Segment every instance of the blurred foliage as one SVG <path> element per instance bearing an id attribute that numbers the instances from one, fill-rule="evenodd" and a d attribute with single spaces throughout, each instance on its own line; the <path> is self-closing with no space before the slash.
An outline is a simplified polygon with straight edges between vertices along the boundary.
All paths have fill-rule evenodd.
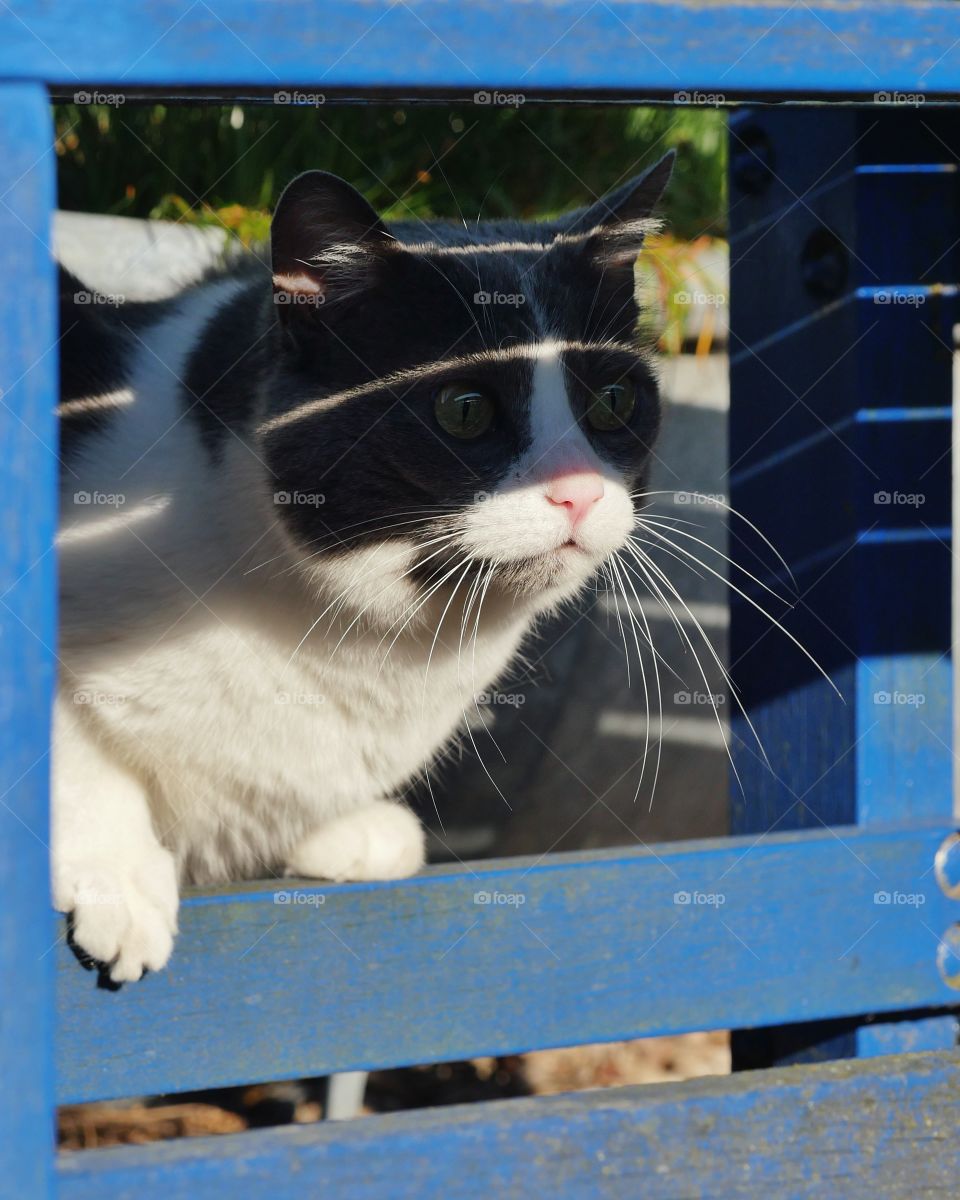
<path id="1" fill-rule="evenodd" d="M 678 239 L 668 232 L 653 237 L 646 243 L 638 262 L 642 326 L 650 336 L 657 340 L 661 349 L 669 353 L 680 353 L 686 336 L 690 314 L 689 302 L 682 302 L 680 296 L 691 292 L 720 293 L 723 283 L 711 275 L 705 264 L 703 252 L 708 249 L 713 239 L 705 235 L 689 241 Z M 694 347 L 697 354 L 708 354 L 714 344 L 717 310 L 715 306 L 707 305 L 702 310 L 702 325 Z"/>
<path id="2" fill-rule="evenodd" d="M 513 108 L 374 104 L 359 106 L 59 106 L 55 112 L 61 208 L 216 225 L 248 244 L 268 239 L 270 211 L 284 185 L 302 170 L 320 167 L 350 180 L 388 219 L 550 216 L 587 203 L 650 165 L 670 147 L 678 148 L 677 166 L 663 208 L 668 232 L 652 242 L 643 264 L 653 287 L 648 291 L 650 327 L 665 349 L 679 349 L 685 313 L 671 298 L 697 271 L 696 254 L 711 238 L 725 233 L 725 116 L 713 109 L 536 106 Z"/>
<path id="3" fill-rule="evenodd" d="M 582 205 L 650 165 L 670 146 L 680 150 L 676 171 L 664 207 L 671 234 L 686 240 L 725 233 L 725 115 L 713 109 L 544 106 L 492 107 L 463 105 L 266 106 L 228 107 L 187 105 L 58 106 L 55 112 L 61 208 L 76 210 L 223 224 L 248 242 L 265 236 L 270 209 L 285 184 L 303 169 L 324 168 L 350 180 L 386 218 L 461 218 L 551 215 Z"/>

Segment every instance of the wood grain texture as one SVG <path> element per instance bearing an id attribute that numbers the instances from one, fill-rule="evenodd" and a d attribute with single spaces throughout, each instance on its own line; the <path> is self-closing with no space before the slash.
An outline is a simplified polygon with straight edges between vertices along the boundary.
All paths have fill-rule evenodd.
<path id="1" fill-rule="evenodd" d="M 72 1154 L 59 1159 L 62 1200 L 207 1200 L 240 1193 L 247 1200 L 299 1200 L 308 1195 L 427 1200 L 455 1195 L 460 1200 L 526 1200 L 531 1197 L 667 1200 L 770 1200 L 874 1199 L 899 1200 L 955 1196 L 960 1157 L 955 1120 L 960 1091 L 957 1054 L 910 1055 L 743 1074 L 737 1077 L 425 1110 L 340 1123 Z"/>
<path id="2" fill-rule="evenodd" d="M 941 982 L 936 965 L 938 934 L 960 915 L 960 903 L 944 897 L 930 867 L 947 828 L 893 832 L 832 831 L 658 846 L 655 850 L 612 851 L 429 869 L 416 879 L 391 884 L 330 886 L 278 881 L 187 898 L 173 960 L 165 970 L 119 992 L 100 991 L 63 946 L 58 957 L 58 1097 L 67 1102 L 423 1062 L 654 1034 L 763 1024 L 951 1004 L 957 995 Z M 897 902 L 893 895 L 921 897 L 915 903 Z"/>
<path id="3" fill-rule="evenodd" d="M 55 560 L 51 550 L 54 529 L 57 465 L 54 414 L 57 392 L 55 291 L 52 264 L 47 247 L 54 196 L 54 161 L 48 99 L 43 89 L 33 85 L 1 85 L 0 90 L 0 144 L 3 148 L 3 182 L 0 186 L 0 512 L 0 954 L 6 967 L 0 996 L 0 1194 L 39 1198 L 46 1196 L 52 1129 L 52 1019 L 54 922 L 49 908 L 48 823 L 49 731 L 55 644 Z"/>
<path id="4" fill-rule="evenodd" d="M 947 49 L 960 35 L 960 13 L 954 4 L 816 3 L 691 4 L 644 0 L 521 0 L 448 3 L 444 0 L 344 0 L 320 5 L 311 0 L 218 0 L 214 4 L 159 0 L 133 6 L 121 0 L 105 0 L 91 22 L 88 8 L 76 0 L 40 4 L 14 0 L 0 7 L 0 74 L 44 79 L 70 91 L 99 83 L 112 92 L 135 86 L 174 87 L 240 85 L 270 89 L 299 84 L 312 90 L 365 88 L 475 90 L 491 87 L 528 93 L 546 89 L 569 94 L 600 90 L 671 97 L 682 90 L 724 94 L 825 92 L 871 96 L 881 90 L 956 92 L 960 89 L 960 60 Z"/>

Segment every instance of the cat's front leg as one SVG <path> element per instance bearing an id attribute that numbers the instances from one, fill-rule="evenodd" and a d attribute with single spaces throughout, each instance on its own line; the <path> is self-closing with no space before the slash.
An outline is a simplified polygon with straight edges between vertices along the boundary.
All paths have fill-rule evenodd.
<path id="1" fill-rule="evenodd" d="M 316 829 L 291 854 L 287 866 L 287 875 L 343 881 L 390 880 L 412 875 L 423 866 L 425 859 L 425 840 L 423 828 L 418 820 L 407 808 L 396 802 L 377 800 L 327 822 Z"/>
<path id="2" fill-rule="evenodd" d="M 177 874 L 173 856 L 160 843 L 153 828 L 147 797 L 140 783 L 108 754 L 73 711 L 69 700 L 59 700 L 54 721 L 52 826 L 52 884 L 54 908 L 71 915 L 73 944 L 106 967 L 113 982 L 139 980 L 145 969 L 156 970 L 166 965 L 173 947 L 178 906 Z"/>

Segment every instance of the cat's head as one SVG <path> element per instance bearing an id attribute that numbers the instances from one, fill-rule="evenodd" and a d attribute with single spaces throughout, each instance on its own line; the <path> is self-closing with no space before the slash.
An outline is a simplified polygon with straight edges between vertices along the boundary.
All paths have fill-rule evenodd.
<path id="1" fill-rule="evenodd" d="M 489 576 L 491 588 L 543 607 L 577 590 L 624 542 L 634 526 L 636 493 L 642 487 L 660 419 L 655 375 L 638 339 L 634 263 L 673 165 L 671 155 L 589 207 L 550 222 L 385 223 L 354 188 L 330 174 L 312 171 L 291 182 L 278 203 L 272 228 L 275 341 L 260 440 L 279 519 L 302 567 L 318 584 L 343 586 L 347 564 L 356 602 L 389 612 L 428 588 Z"/>

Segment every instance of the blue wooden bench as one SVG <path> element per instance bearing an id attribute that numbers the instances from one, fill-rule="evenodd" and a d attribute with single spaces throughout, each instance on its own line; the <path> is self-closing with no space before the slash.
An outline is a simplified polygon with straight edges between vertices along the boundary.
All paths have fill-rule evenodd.
<path id="1" fill-rule="evenodd" d="M 0 953 L 0 1195 L 14 1200 L 175 1197 L 434 1196 L 955 1196 L 960 1158 L 956 1016 L 960 970 L 960 855 L 954 835 L 951 633 L 951 412 L 958 273 L 956 110 L 933 104 L 960 96 L 960 7 L 953 4 L 669 4 L 613 0 L 337 0 L 211 0 L 37 4 L 0 3 L 0 459 Z M 160 95 L 262 99 L 292 86 L 336 96 L 455 96 L 489 88 L 566 100 L 857 100 L 870 107 L 738 107 L 731 117 L 731 497 L 782 549 L 797 576 L 791 627 L 832 671 L 845 704 L 758 619 L 747 598 L 733 605 L 732 656 L 748 710 L 770 755 L 772 773 L 740 729 L 731 839 L 430 869 L 400 884 L 301 887 L 324 904 L 276 904 L 276 883 L 241 885 L 188 897 L 171 967 L 119 994 L 95 990 L 63 945 L 63 923 L 47 906 L 49 711 L 56 664 L 55 525 L 57 338 L 49 228 L 56 188 L 49 97 L 92 87 L 136 98 Z M 733 1028 L 738 1065 L 759 1068 L 727 1079 L 424 1111 L 358 1121 L 54 1156 L 53 1105 L 709 1028 Z M 513 907 L 475 905 L 477 890 L 523 893 L 522 922 Z M 723 906 L 680 902 L 678 893 L 723 894 Z M 757 572 L 749 540 L 733 539 L 735 557 Z"/>

